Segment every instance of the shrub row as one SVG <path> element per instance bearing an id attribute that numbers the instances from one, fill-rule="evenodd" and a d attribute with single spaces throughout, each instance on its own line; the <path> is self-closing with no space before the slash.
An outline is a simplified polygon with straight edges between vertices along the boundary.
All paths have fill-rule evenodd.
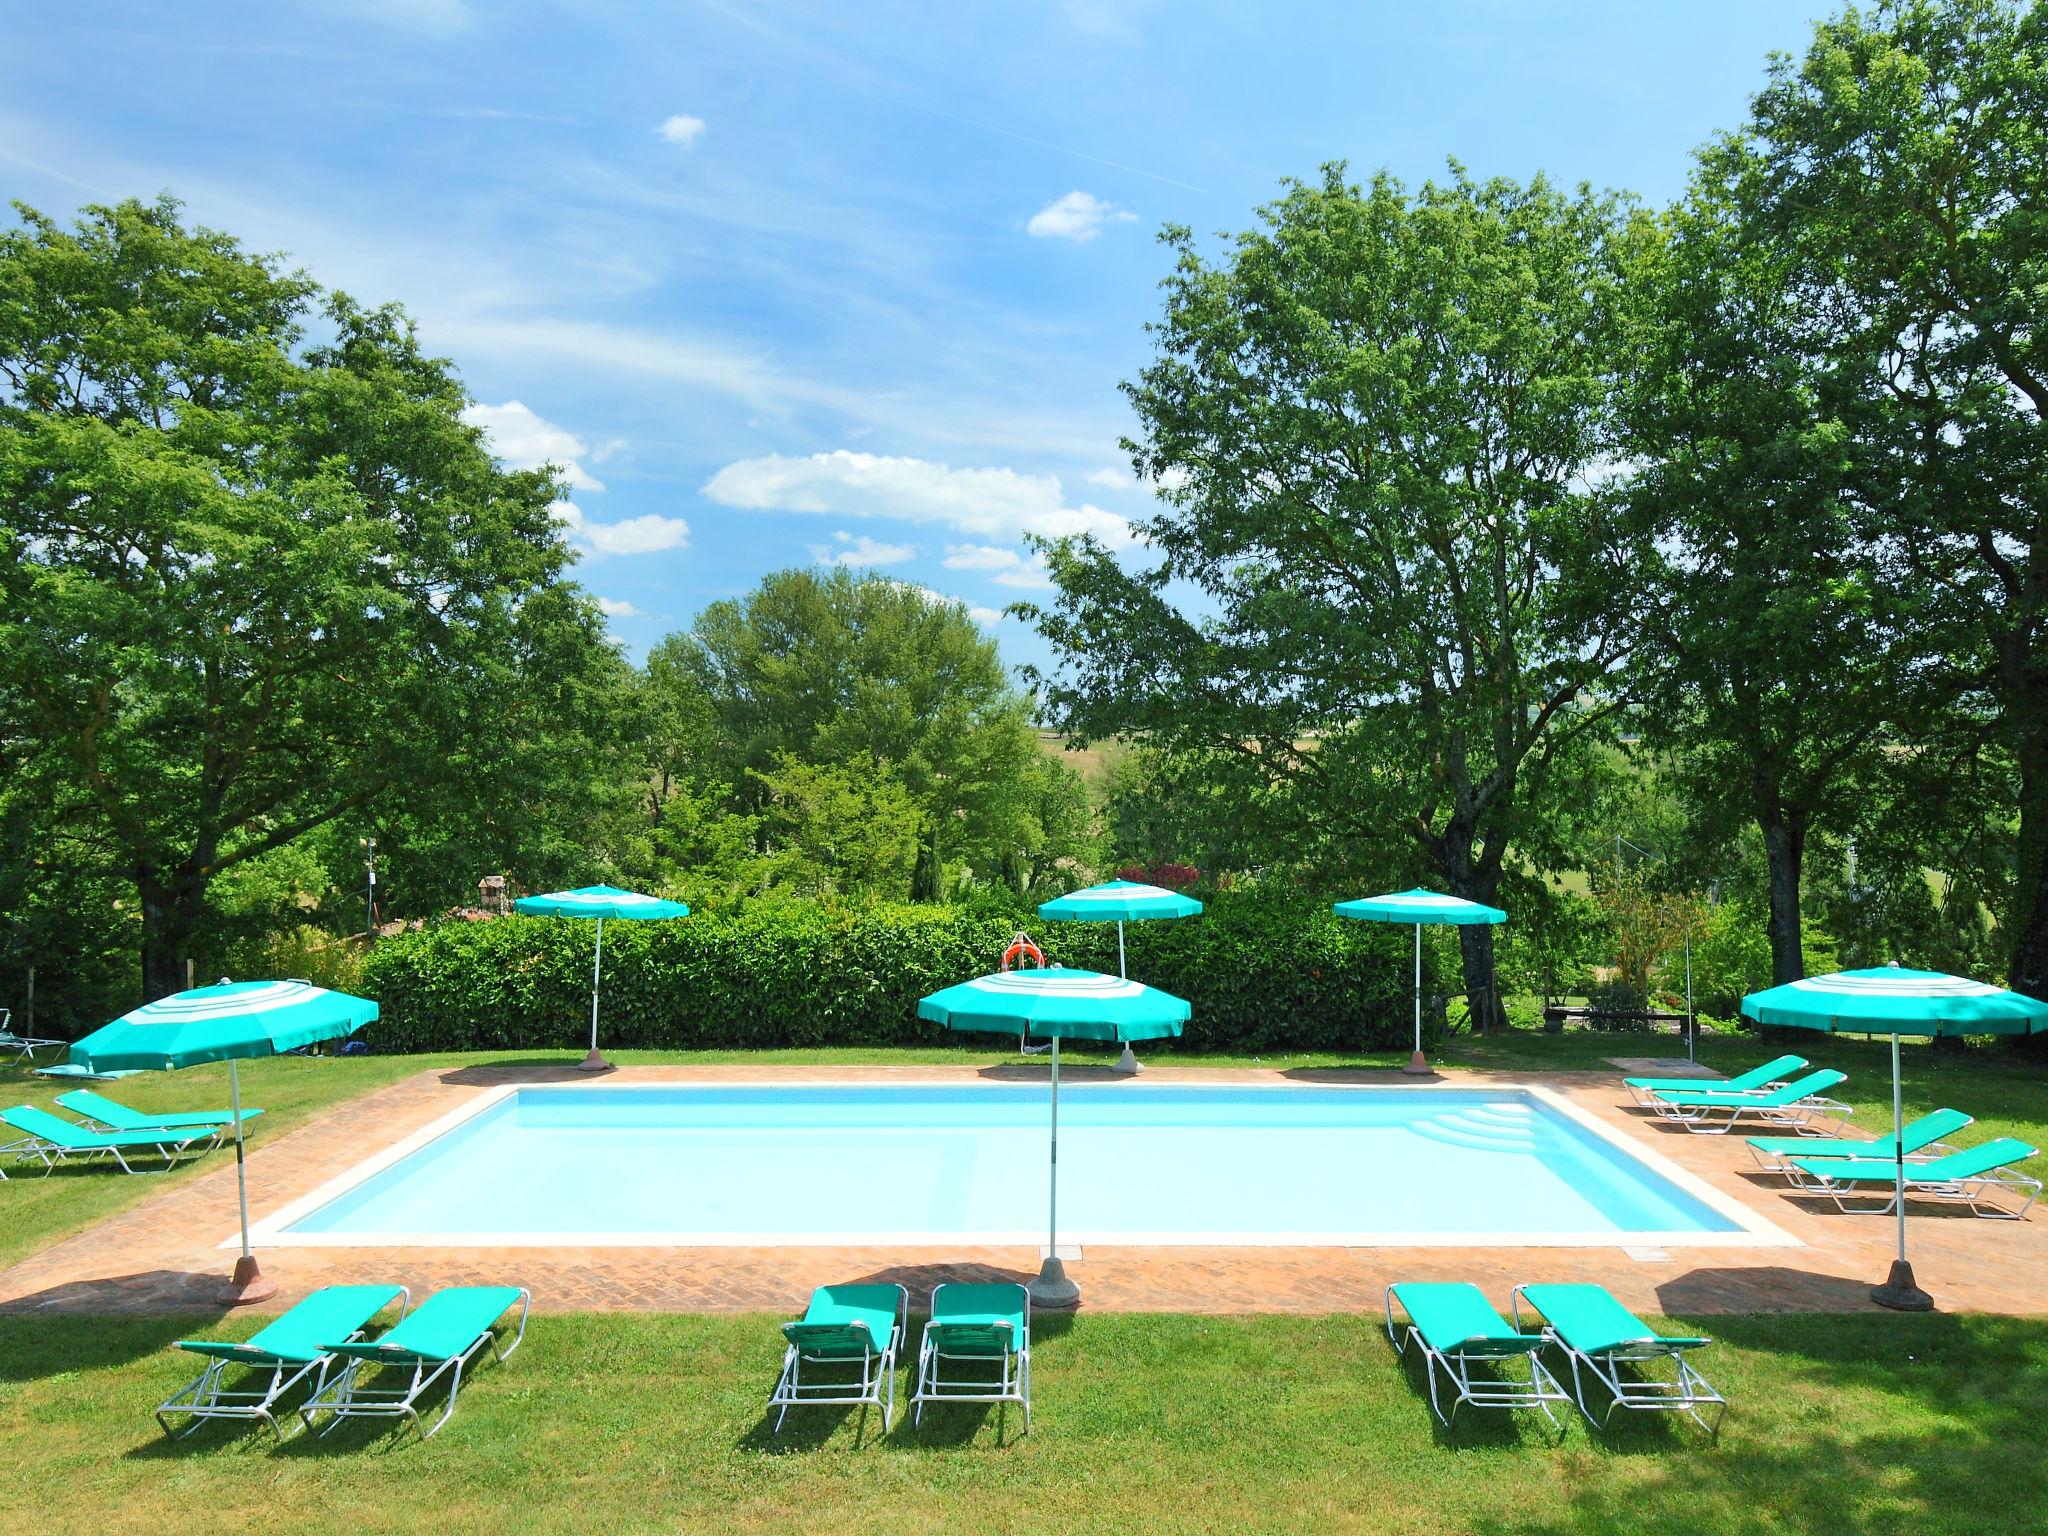
<path id="1" fill-rule="evenodd" d="M 942 1043 L 961 1039 L 915 1017 L 919 996 L 993 969 L 1020 922 L 1016 916 L 912 904 L 838 910 L 815 904 L 749 905 L 661 923 L 606 922 L 601 1039 L 620 1048 L 709 1049 Z M 1323 903 L 1248 893 L 1222 895 L 1198 919 L 1130 925 L 1126 931 L 1131 975 L 1189 999 L 1194 1013 L 1181 1048 L 1198 1051 L 1343 1050 L 1397 1046 L 1409 1037 L 1412 978 L 1401 932 L 1337 919 Z M 382 1008 L 367 1038 L 381 1051 L 572 1048 L 587 1038 L 593 925 L 586 921 L 513 917 L 484 922 L 452 922 L 383 940 L 365 961 L 363 988 Z M 1043 923 L 1028 924 L 1052 963 L 1115 971 L 1115 925 Z"/>

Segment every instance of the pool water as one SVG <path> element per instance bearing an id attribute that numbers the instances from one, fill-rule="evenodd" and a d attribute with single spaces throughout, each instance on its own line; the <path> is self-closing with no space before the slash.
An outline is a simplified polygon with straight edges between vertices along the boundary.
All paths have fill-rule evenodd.
<path id="1" fill-rule="evenodd" d="M 1044 1086 L 964 1085 L 941 1087 L 529 1087 L 510 1092 L 393 1163 L 286 1219 L 278 1231 L 288 1241 L 808 1243 L 913 1242 L 1043 1243 L 1047 1226 L 1048 1100 Z M 1660 1170 L 1540 1094 L 1518 1090 L 1211 1087 L 1151 1084 L 1067 1087 L 1060 1096 L 1060 1237 L 1062 1243 L 1637 1242 L 1743 1231 L 1743 1223 L 1683 1175 Z"/>

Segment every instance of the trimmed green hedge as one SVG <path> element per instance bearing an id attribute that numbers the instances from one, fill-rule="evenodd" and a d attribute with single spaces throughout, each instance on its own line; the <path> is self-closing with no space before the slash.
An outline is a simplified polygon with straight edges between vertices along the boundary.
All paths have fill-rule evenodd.
<path id="1" fill-rule="evenodd" d="M 749 905 L 672 922 L 606 923 L 601 1037 L 620 1048 L 713 1049 L 966 1042 L 915 1017 L 919 996 L 994 968 L 1020 921 L 1016 916 L 916 904 L 837 910 L 814 904 Z M 1217 898 L 1199 919 L 1129 925 L 1127 939 L 1132 976 L 1190 999 L 1194 1014 L 1181 1048 L 1200 1051 L 1343 1050 L 1400 1046 L 1410 1032 L 1412 976 L 1403 931 L 1337 919 L 1325 903 L 1248 893 Z M 378 1051 L 573 1048 L 587 1039 L 593 925 L 586 921 L 513 917 L 481 922 L 452 922 L 381 941 L 365 961 L 364 986 L 383 1012 L 366 1036 Z M 1053 963 L 1116 970 L 1114 924 L 1038 923 L 1027 924 Z"/>

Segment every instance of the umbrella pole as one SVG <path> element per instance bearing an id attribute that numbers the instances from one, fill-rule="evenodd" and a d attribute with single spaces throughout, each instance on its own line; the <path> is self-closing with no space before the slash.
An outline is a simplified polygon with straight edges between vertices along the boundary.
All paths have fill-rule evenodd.
<path id="1" fill-rule="evenodd" d="M 1433 1075 L 1422 1050 L 1421 1016 L 1422 1008 L 1422 925 L 1418 922 L 1414 927 L 1414 1021 L 1413 1052 L 1410 1063 L 1402 1070 L 1409 1075 Z"/>
<path id="2" fill-rule="evenodd" d="M 601 1055 L 598 1048 L 598 1021 L 602 955 L 602 940 L 603 916 L 596 918 L 597 925 L 591 1007 L 590 1047 L 587 1055 L 577 1070 L 588 1072 L 610 1071 L 610 1064 Z"/>
<path id="3" fill-rule="evenodd" d="M 249 1236 L 248 1200 L 246 1187 L 245 1152 L 237 1061 L 229 1058 L 231 1112 L 234 1124 L 241 1244 L 241 1251 L 230 1280 L 217 1294 L 217 1300 L 226 1305 L 239 1305 L 262 1301 L 276 1295 L 277 1286 L 261 1273 L 252 1251 Z"/>
<path id="4" fill-rule="evenodd" d="M 1906 1213 L 1904 1203 L 1904 1165 L 1900 1036 L 1895 1030 L 1890 1038 L 1893 1080 L 1893 1125 L 1897 1253 L 1886 1282 L 1872 1289 L 1870 1298 L 1880 1306 L 1903 1311 L 1925 1311 L 1933 1309 L 1933 1298 L 1918 1286 L 1906 1253 Z"/>
<path id="5" fill-rule="evenodd" d="M 1135 1056 L 1130 1043 L 1125 1041 L 1121 1055 L 1112 1069 L 1121 1074 L 1134 1076 L 1143 1069 Z M 1119 979 L 1127 979 L 1125 948 L 1124 921 L 1119 918 L 1117 925 L 1119 952 Z"/>
<path id="6" fill-rule="evenodd" d="M 1078 1286 L 1066 1276 L 1063 1264 L 1057 1252 L 1057 1135 L 1060 1035 L 1054 1034 L 1051 1046 L 1051 1100 L 1049 1238 L 1047 1253 L 1038 1276 L 1027 1288 L 1033 1306 L 1042 1309 L 1073 1309 L 1079 1302 Z"/>

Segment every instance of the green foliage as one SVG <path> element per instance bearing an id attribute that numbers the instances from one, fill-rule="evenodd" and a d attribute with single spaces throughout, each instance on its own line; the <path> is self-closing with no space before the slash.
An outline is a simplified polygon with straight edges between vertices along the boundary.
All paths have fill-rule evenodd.
<path id="1" fill-rule="evenodd" d="M 771 851 L 759 861 L 761 887 L 807 896 L 864 893 L 881 900 L 906 900 L 925 818 L 903 785 L 886 766 L 864 770 L 804 763 L 785 752 L 778 752 L 770 768 L 748 770 L 766 796 L 761 822 Z"/>
<path id="2" fill-rule="evenodd" d="M 1134 735 L 1204 773 L 1226 765 L 1268 792 L 1231 808 L 1276 817 L 1268 845 L 1400 852 L 1462 896 L 1491 902 L 1512 847 L 1524 858 L 1543 849 L 1556 788 L 1577 778 L 1613 704 L 1603 695 L 1632 619 L 1613 599 L 1641 550 L 1616 536 L 1605 497 L 1589 483 L 1614 445 L 1612 395 L 1622 353 L 1622 274 L 1635 229 L 1620 199 L 1463 175 L 1411 194 L 1385 173 L 1361 188 L 1333 165 L 1316 184 L 1295 184 L 1213 260 L 1184 228 L 1166 235 L 1175 257 L 1153 360 L 1126 390 L 1141 425 L 1133 462 L 1167 505 L 1145 528 L 1156 564 L 1134 573 L 1112 552 L 1085 538 L 1049 547 L 1056 606 L 1032 614 L 1059 658 L 1044 693 L 1060 724 L 1089 739 Z M 1498 1016 L 1489 931 L 1462 934 L 1468 993 Z M 1204 593 L 1203 618 L 1174 595 L 1182 583 Z"/>
<path id="3" fill-rule="evenodd" d="M 612 1045 L 669 1049 L 941 1043 L 956 1038 L 914 1016 L 918 997 L 995 968 L 1010 938 L 1027 921 L 1015 910 L 759 901 L 670 922 L 607 924 L 601 1036 Z M 1200 919 L 1130 925 L 1127 940 L 1132 974 L 1190 1000 L 1195 1014 L 1182 1046 L 1189 1050 L 1342 1049 L 1387 1046 L 1406 1037 L 1411 979 L 1399 931 L 1339 920 L 1324 903 L 1264 893 L 1216 896 Z M 365 963 L 362 984 L 383 1008 L 373 1039 L 380 1050 L 502 1049 L 572 1045 L 587 1028 L 593 925 L 569 920 L 512 918 L 440 924 L 379 942 Z M 1053 963 L 1116 969 L 1114 924 L 1041 924 L 1028 923 Z"/>
<path id="4" fill-rule="evenodd" d="M 603 739 L 586 699 L 619 671 L 595 604 L 564 578 L 570 557 L 548 508 L 556 487 L 547 474 L 501 472 L 461 416 L 466 396 L 447 363 L 425 355 L 401 310 L 365 309 L 215 232 L 185 228 L 169 199 L 88 209 L 73 233 L 23 206 L 20 228 L 0 233 L 0 703 L 5 736 L 30 743 L 24 773 L 50 814 L 84 821 L 138 901 L 144 988 L 171 990 L 206 923 L 210 886 L 222 873 L 341 821 L 389 812 L 492 826 L 515 837 L 561 784 L 559 742 Z"/>

